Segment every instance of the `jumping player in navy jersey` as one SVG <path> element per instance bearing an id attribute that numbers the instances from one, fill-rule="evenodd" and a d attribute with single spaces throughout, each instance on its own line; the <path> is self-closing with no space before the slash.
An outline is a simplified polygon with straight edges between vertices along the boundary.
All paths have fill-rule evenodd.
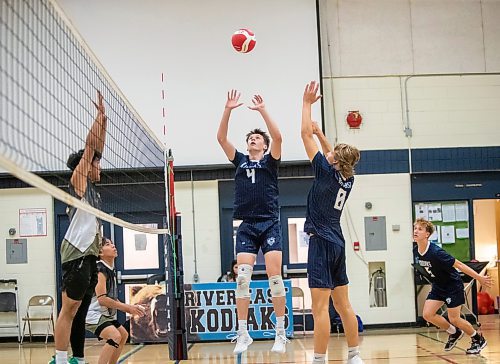
<path id="1" fill-rule="evenodd" d="M 224 111 L 217 134 L 218 141 L 228 158 L 236 166 L 235 183 L 234 219 L 243 220 L 237 231 L 236 242 L 236 249 L 238 269 L 236 297 L 238 320 L 238 330 L 235 337 L 236 343 L 234 353 L 239 354 L 245 351 L 253 341 L 248 332 L 247 321 L 250 295 L 249 286 L 258 250 L 262 249 L 264 256 L 276 320 L 276 333 L 274 345 L 271 350 L 278 353 L 285 353 L 287 340 L 284 327 L 285 311 L 285 290 L 281 274 L 282 260 L 282 247 L 278 200 L 278 167 L 280 162 L 282 138 L 279 129 L 267 112 L 263 98 L 259 95 L 255 95 L 252 100 L 253 104 L 249 109 L 257 111 L 261 114 L 272 139 L 272 144 L 267 133 L 259 129 L 251 130 L 246 136 L 248 154 L 240 153 L 227 138 L 228 127 L 231 111 L 243 104 L 239 102 L 240 93 L 232 89 L 228 94 Z"/>
<path id="2" fill-rule="evenodd" d="M 486 287 L 491 287 L 491 277 L 480 275 L 463 263 L 459 261 L 435 244 L 430 243 L 428 239 L 434 233 L 434 227 L 432 223 L 422 218 L 418 218 L 414 224 L 413 233 L 413 238 L 416 244 L 413 248 L 414 262 L 424 268 L 431 278 L 432 288 L 425 302 L 423 310 L 423 316 L 425 320 L 448 332 L 449 338 L 444 348 L 447 352 L 452 350 L 465 333 L 471 337 L 471 347 L 466 350 L 466 354 L 478 354 L 488 344 L 483 336 L 475 330 L 470 323 L 460 317 L 461 307 L 465 302 L 464 286 L 457 269 L 475 279 L 482 285 Z M 447 305 L 449 322 L 442 316 L 436 313 L 443 304 Z"/>
<path id="3" fill-rule="evenodd" d="M 319 84 L 313 81 L 306 86 L 303 97 L 301 136 L 307 154 L 311 162 L 315 178 L 307 199 L 306 220 L 304 230 L 310 237 L 309 245 L 307 270 L 312 299 L 312 309 L 314 321 L 314 356 L 313 363 L 325 363 L 326 352 L 330 334 L 329 301 L 331 295 L 336 310 L 341 317 L 348 345 L 348 364 L 355 364 L 364 363 L 359 355 L 358 324 L 356 316 L 350 304 L 348 294 L 348 281 L 346 270 L 345 243 L 340 224 L 340 219 L 344 205 L 352 189 L 354 178 L 354 167 L 360 159 L 359 149 L 346 144 L 339 144 L 332 148 L 323 134 L 311 119 L 311 106 L 322 97 L 318 93 Z M 316 133 L 324 153 L 320 152 L 313 136 Z"/>

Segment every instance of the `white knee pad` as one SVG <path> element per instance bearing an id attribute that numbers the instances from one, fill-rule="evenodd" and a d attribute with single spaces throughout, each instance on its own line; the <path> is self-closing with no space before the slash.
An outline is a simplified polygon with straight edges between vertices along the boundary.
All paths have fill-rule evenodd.
<path id="1" fill-rule="evenodd" d="M 249 286 L 251 278 L 253 271 L 253 267 L 248 264 L 238 264 L 238 275 L 236 280 L 237 284 L 236 294 L 236 298 L 245 298 L 250 299 L 250 294 Z"/>
<path id="2" fill-rule="evenodd" d="M 270 289 L 272 297 L 284 297 L 286 293 L 285 294 L 285 289 L 283 281 L 281 275 L 276 275 L 271 277 L 270 276 L 269 281 Z"/>

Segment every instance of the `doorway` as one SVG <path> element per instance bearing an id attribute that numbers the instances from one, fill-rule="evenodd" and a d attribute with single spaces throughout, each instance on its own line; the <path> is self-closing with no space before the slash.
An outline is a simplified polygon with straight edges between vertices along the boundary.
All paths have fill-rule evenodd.
<path id="1" fill-rule="evenodd" d="M 499 259 L 500 245 L 500 199 L 477 199 L 473 201 L 473 216 L 475 229 L 474 233 L 475 237 L 475 242 L 474 246 L 475 252 L 475 258 L 479 261 L 488 261 L 490 264 L 487 269 L 486 273 L 493 278 L 492 288 L 482 288 L 482 292 L 488 293 L 493 301 L 497 312 L 498 312 L 500 283 L 499 278 L 499 271 L 500 267 L 498 263 Z"/>

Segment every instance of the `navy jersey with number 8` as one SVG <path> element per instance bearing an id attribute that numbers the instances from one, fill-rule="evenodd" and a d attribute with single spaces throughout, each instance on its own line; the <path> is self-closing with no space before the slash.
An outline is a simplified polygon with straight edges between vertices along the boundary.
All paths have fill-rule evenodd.
<path id="1" fill-rule="evenodd" d="M 354 178 L 353 176 L 348 179 L 344 179 L 339 172 L 330 165 L 324 155 L 319 150 L 311 162 L 315 177 L 313 184 L 309 192 L 304 230 L 307 233 L 318 235 L 325 240 L 330 241 L 345 247 L 345 242 L 341 231 L 340 222 L 340 218 L 346 201 L 352 189 Z"/>

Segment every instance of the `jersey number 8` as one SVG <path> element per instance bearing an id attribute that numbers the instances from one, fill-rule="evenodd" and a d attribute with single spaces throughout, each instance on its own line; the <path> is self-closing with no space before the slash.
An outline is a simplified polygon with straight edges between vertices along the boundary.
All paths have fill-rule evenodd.
<path id="1" fill-rule="evenodd" d="M 346 201 L 346 198 L 347 194 L 345 190 L 341 188 L 339 188 L 334 206 L 334 208 L 341 211 L 343 208 Z"/>

